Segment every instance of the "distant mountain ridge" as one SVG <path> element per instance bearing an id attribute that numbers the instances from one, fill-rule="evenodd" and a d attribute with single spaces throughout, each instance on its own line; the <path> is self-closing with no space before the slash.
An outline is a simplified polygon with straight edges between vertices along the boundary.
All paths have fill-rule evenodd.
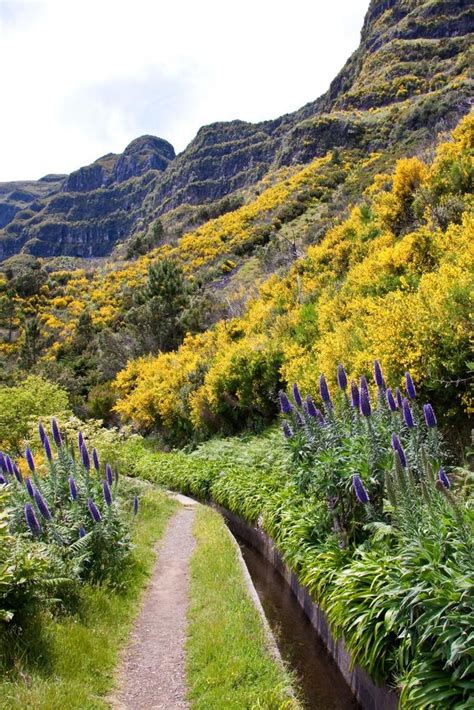
<path id="1" fill-rule="evenodd" d="M 473 85 L 469 70 L 474 24 L 474 9 L 470 0 L 371 0 L 362 29 L 360 45 L 323 96 L 295 112 L 276 119 L 255 124 L 239 121 L 215 123 L 201 128 L 187 148 L 177 157 L 170 143 L 154 136 L 143 136 L 134 140 L 122 154 L 109 154 L 67 176 L 47 176 L 36 182 L 0 183 L 0 260 L 22 251 L 44 257 L 61 255 L 87 257 L 109 255 L 118 243 L 146 230 L 159 216 L 185 204 L 197 205 L 208 204 L 256 183 L 272 168 L 307 162 L 335 148 L 356 148 L 368 151 L 389 149 L 395 153 L 411 152 L 432 140 L 438 130 L 452 127 L 469 108 Z"/>

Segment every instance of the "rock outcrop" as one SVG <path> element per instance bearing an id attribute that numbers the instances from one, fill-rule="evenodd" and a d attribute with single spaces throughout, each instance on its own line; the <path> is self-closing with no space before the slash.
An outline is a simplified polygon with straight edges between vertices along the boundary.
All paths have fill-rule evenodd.
<path id="1" fill-rule="evenodd" d="M 35 183 L 0 183 L 0 260 L 21 251 L 41 256 L 69 255 L 86 257 L 109 255 L 116 244 L 142 231 L 157 217 L 184 204 L 207 204 L 257 182 L 270 168 L 306 162 L 335 148 L 358 148 L 365 151 L 391 149 L 392 154 L 412 151 L 433 140 L 437 130 L 449 128 L 469 109 L 472 84 L 470 77 L 469 50 L 473 38 L 474 10 L 470 0 L 371 0 L 363 26 L 360 45 L 331 84 L 326 94 L 292 114 L 256 124 L 239 121 L 212 124 L 201 128 L 184 152 L 177 156 L 168 141 L 152 136 L 143 136 L 133 141 L 121 155 L 109 154 L 67 176 L 48 176 Z"/>

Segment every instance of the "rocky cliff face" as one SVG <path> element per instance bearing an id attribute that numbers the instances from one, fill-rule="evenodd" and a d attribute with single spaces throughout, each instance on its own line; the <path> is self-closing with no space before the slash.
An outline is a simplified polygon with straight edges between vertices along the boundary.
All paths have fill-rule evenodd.
<path id="1" fill-rule="evenodd" d="M 0 260 L 22 250 L 37 255 L 101 256 L 109 254 L 117 243 L 144 229 L 156 217 L 181 205 L 210 203 L 256 182 L 272 167 L 306 162 L 336 147 L 359 148 L 365 150 L 411 151 L 432 139 L 438 129 L 451 127 L 468 108 L 472 89 L 469 67 L 469 54 L 474 26 L 474 11 L 470 0 L 371 0 L 362 30 L 360 46 L 333 82 L 325 95 L 292 114 L 257 124 L 240 121 L 212 124 L 201 129 L 185 151 L 176 157 L 172 146 L 165 140 L 151 136 L 144 136 L 133 141 L 121 155 L 109 154 L 68 176 L 48 176 L 35 183 L 0 183 Z"/>

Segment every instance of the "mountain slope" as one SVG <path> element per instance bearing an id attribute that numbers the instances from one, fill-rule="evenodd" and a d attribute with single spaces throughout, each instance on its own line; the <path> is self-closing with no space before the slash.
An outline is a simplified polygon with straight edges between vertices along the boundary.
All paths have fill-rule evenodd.
<path id="1" fill-rule="evenodd" d="M 103 256 L 111 253 L 117 243 L 147 232 L 158 217 L 184 205 L 206 205 L 255 184 L 271 169 L 310 161 L 334 148 L 358 149 L 369 152 L 390 149 L 392 155 L 413 152 L 430 141 L 437 130 L 451 128 L 468 109 L 472 83 L 469 76 L 469 55 L 474 27 L 474 11 L 469 0 L 372 0 L 365 19 L 359 47 L 333 82 L 325 95 L 292 114 L 256 124 L 239 121 L 212 124 L 201 129 L 185 151 L 175 158 L 173 147 L 161 138 L 143 137 L 132 142 L 121 156 L 108 155 L 70 175 L 48 183 L 52 190 L 42 194 L 37 182 L 30 184 L 29 197 L 22 202 L 15 199 L 16 188 L 0 183 L 0 260 L 21 251 L 40 256 Z"/>

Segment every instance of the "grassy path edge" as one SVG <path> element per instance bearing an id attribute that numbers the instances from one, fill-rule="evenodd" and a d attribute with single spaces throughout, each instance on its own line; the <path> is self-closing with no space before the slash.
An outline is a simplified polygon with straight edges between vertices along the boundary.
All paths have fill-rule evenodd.
<path id="1" fill-rule="evenodd" d="M 231 536 L 221 515 L 210 508 L 198 506 L 194 526 L 196 545 L 190 568 L 190 602 L 188 612 L 188 637 L 186 647 L 186 659 L 188 686 L 188 699 L 193 710 L 254 710 L 261 708 L 267 710 L 298 710 L 302 707 L 295 696 L 291 675 L 278 654 L 277 659 L 269 645 L 268 630 L 249 587 L 237 550 L 237 543 Z"/>

